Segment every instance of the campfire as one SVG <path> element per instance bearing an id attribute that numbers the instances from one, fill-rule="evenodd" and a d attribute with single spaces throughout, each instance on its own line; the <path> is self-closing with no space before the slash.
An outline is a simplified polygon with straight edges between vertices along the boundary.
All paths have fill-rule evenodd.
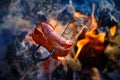
<path id="1" fill-rule="evenodd" d="M 3 77 L 6 75 L 11 78 L 10 80 L 16 79 L 25 80 L 40 80 L 38 79 L 45 80 L 57 80 L 59 79 L 64 80 L 68 80 L 89 79 L 94 80 L 111 79 L 111 73 L 116 74 L 114 71 L 120 68 L 120 35 L 119 22 L 116 17 L 112 15 L 112 12 L 107 14 L 106 12 L 102 13 L 104 9 L 101 5 L 109 3 L 110 4 L 104 7 L 109 8 L 104 11 L 110 11 L 109 7 L 107 7 L 111 4 L 107 1 L 106 2 L 102 1 L 98 2 L 98 3 L 93 1 L 94 5 L 87 5 L 91 2 L 85 0 L 85 2 L 80 1 L 80 7 L 78 1 L 73 0 L 65 1 L 60 0 L 56 1 L 52 0 L 47 2 L 48 1 L 38 1 L 40 0 L 35 1 L 31 0 L 32 1 L 26 0 L 27 1 L 19 0 L 16 1 L 12 0 L 10 4 L 6 6 L 5 10 L 8 9 L 8 13 L 3 19 L 0 24 L 1 24 L 2 28 L 0 28 L 1 32 L 0 37 L 7 36 L 0 40 L 6 45 L 1 50 L 6 51 L 6 55 L 2 55 L 0 59 L 8 65 L 9 65 L 8 72 L 0 74 L 0 79 L 9 80 L 9 78 Z M 104 18 L 104 14 L 108 16 L 107 18 Z M 1 67 L 0 72 L 4 72 Z M 82 5 L 83 2 L 86 5 Z M 0 65 L 3 66 L 1 62 Z M 99 3 L 99 5 L 95 5 Z M 3 9 L 4 10 L 4 8 L 0 7 Z M 10 26 L 10 28 L 7 27 Z"/>

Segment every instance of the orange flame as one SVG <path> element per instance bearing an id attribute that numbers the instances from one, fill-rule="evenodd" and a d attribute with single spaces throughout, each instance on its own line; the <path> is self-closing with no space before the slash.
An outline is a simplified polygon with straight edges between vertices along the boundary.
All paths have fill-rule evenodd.
<path id="1" fill-rule="evenodd" d="M 54 28 L 56 26 L 58 21 L 56 19 L 52 18 L 50 18 L 49 22 Z"/>
<path id="2" fill-rule="evenodd" d="M 116 31 L 116 25 L 115 25 L 111 27 L 110 30 L 110 35 L 113 36 L 115 35 Z"/>
<path id="3" fill-rule="evenodd" d="M 50 18 L 49 22 L 53 27 L 55 31 L 55 33 L 56 31 L 58 35 L 61 35 L 62 31 L 63 33 L 64 28 L 62 24 L 63 23 L 59 23 L 58 20 L 54 19 L 55 18 Z"/>
<path id="4" fill-rule="evenodd" d="M 77 44 L 78 49 L 74 57 L 74 60 L 76 60 L 80 54 L 81 51 L 84 46 L 89 43 L 91 47 L 95 48 L 94 49 L 102 51 L 104 48 L 103 44 L 105 40 L 105 33 L 102 33 L 96 34 L 96 32 L 98 25 L 97 21 L 94 16 L 94 6 L 93 4 L 92 10 L 91 21 L 92 21 L 90 25 L 89 24 L 90 28 L 88 31 L 88 32 L 85 33 L 85 38 L 78 41 Z M 75 13 L 75 14 L 77 18 L 79 17 L 86 18 L 90 18 L 87 16 L 85 16 L 80 13 Z"/>
<path id="5" fill-rule="evenodd" d="M 70 28 L 75 29 L 75 22 L 73 22 L 69 24 L 70 26 Z"/>
<path id="6" fill-rule="evenodd" d="M 81 50 L 82 50 L 83 46 L 84 46 L 90 41 L 87 39 L 82 39 L 84 40 L 79 40 L 77 43 L 77 45 L 78 49 L 76 55 L 74 56 L 74 60 L 76 60 L 79 55 Z"/>
<path id="7" fill-rule="evenodd" d="M 83 13 L 77 12 L 73 12 L 73 15 L 75 19 L 80 18 L 78 17 L 84 18 L 88 18 L 88 16 L 81 14 Z"/>

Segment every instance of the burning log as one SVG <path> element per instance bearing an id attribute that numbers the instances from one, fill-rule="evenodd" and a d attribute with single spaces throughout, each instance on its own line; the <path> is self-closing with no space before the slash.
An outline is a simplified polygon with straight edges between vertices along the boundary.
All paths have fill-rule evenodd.
<path id="1" fill-rule="evenodd" d="M 102 32 L 98 30 L 99 23 L 97 22 L 100 22 L 96 20 L 94 16 L 94 6 L 93 9 L 91 17 L 84 15 L 78 12 L 76 12 L 74 13 L 74 17 L 75 19 L 82 18 L 87 20 L 87 23 L 84 24 L 89 28 L 85 30 L 83 30 L 81 34 L 79 34 L 77 42 L 75 47 L 74 45 L 75 50 L 76 54 L 74 56 L 74 60 L 79 60 L 80 65 L 81 64 L 79 68 L 81 68 L 82 65 L 82 68 L 86 68 L 87 66 L 87 68 L 95 66 L 96 67 L 99 69 L 104 69 L 106 67 L 106 63 L 108 67 L 106 68 L 111 69 L 113 69 L 111 70 L 115 69 L 120 66 L 120 61 L 119 63 L 120 57 L 119 59 L 120 53 L 119 47 L 120 41 L 120 32 L 116 33 L 117 30 L 115 29 L 118 27 L 114 26 L 109 29 L 110 31 L 110 33 L 108 37 L 105 32 Z M 75 64 L 72 62 L 71 60 L 72 64 Z M 77 49 L 76 47 L 77 45 Z"/>
<path id="2" fill-rule="evenodd" d="M 106 47 L 104 52 L 105 54 L 108 58 L 108 65 L 107 66 L 109 70 L 110 71 L 116 69 L 119 65 L 120 67 L 120 32 L 118 31 L 117 30 L 117 26 L 112 26 L 110 29 L 110 31 L 108 39 L 108 43 Z"/>
<path id="3" fill-rule="evenodd" d="M 75 18 L 82 18 L 87 20 L 87 23 L 85 24 L 88 28 L 88 29 L 83 31 L 83 33 L 78 36 L 77 45 L 76 43 L 77 48 L 76 55 L 75 53 L 74 60 L 76 60 L 78 58 L 80 61 L 83 67 L 90 67 L 95 66 L 101 68 L 103 68 L 103 66 L 106 62 L 106 58 L 103 52 L 104 52 L 105 47 L 104 42 L 105 42 L 105 38 L 106 34 L 103 32 L 99 33 L 99 31 L 97 29 L 98 25 L 98 21 L 95 19 L 94 14 L 94 5 L 93 7 L 92 13 L 91 17 L 87 16 L 77 12 L 78 13 L 74 13 Z"/>

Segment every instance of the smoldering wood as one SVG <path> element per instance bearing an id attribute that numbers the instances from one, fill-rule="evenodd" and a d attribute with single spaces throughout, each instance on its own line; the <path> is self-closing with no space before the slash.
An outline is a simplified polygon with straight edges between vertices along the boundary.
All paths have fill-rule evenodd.
<path id="1" fill-rule="evenodd" d="M 108 43 L 104 52 L 105 54 L 108 58 L 108 62 L 107 66 L 109 70 L 107 71 L 111 70 L 109 71 L 112 71 L 120 66 L 120 32 L 118 31 L 117 31 L 115 36 L 110 36 L 110 33 L 108 39 Z"/>

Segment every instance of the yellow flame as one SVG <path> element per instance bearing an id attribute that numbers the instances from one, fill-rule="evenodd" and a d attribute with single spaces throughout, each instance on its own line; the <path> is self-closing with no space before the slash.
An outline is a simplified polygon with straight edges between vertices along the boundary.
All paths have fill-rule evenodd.
<path id="1" fill-rule="evenodd" d="M 82 39 L 84 40 L 79 40 L 77 43 L 78 50 L 77 51 L 76 56 L 75 54 L 74 59 L 75 61 L 78 57 L 83 47 L 84 46 L 90 41 L 87 39 Z"/>
<path id="2" fill-rule="evenodd" d="M 115 35 L 116 31 L 116 25 L 115 25 L 111 27 L 110 30 L 110 35 L 113 36 Z"/>

